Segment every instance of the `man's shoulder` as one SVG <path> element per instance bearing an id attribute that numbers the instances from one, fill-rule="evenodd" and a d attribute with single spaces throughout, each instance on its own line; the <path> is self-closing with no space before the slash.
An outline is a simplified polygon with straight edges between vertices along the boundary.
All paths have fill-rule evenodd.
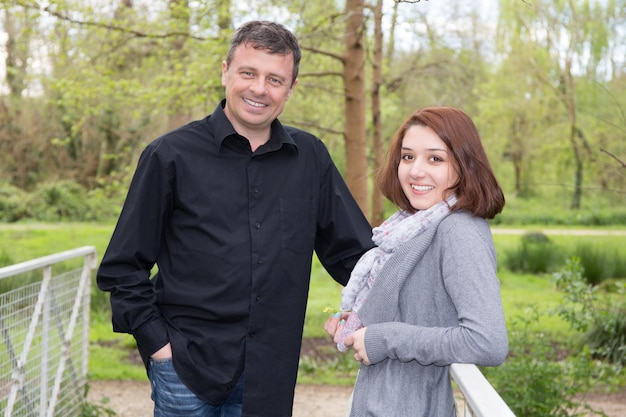
<path id="1" fill-rule="evenodd" d="M 290 136 L 299 144 L 300 142 L 321 143 L 321 141 L 318 137 L 311 133 L 307 131 L 297 128 L 293 126 L 283 125 L 283 127 Z"/>
<path id="2" fill-rule="evenodd" d="M 166 138 L 185 137 L 190 135 L 199 134 L 205 134 L 210 125 L 210 115 L 205 118 L 191 121 L 173 129 L 160 136 Z"/>
<path id="3" fill-rule="evenodd" d="M 206 138 L 209 127 L 209 115 L 206 118 L 192 121 L 164 133 L 152 141 L 150 145 L 154 147 L 175 147 L 180 145 L 184 145 L 186 140 L 196 140 L 200 138 Z"/>

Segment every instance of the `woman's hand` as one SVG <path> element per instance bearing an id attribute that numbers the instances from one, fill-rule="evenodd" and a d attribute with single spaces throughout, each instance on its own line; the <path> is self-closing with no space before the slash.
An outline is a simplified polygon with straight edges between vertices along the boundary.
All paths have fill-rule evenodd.
<path id="1" fill-rule="evenodd" d="M 342 329 L 349 314 L 347 311 L 342 313 L 336 313 L 331 316 L 325 323 L 324 328 L 328 334 L 332 337 L 334 342 L 337 343 Z"/>
<path id="2" fill-rule="evenodd" d="M 354 351 L 354 359 L 366 365 L 372 365 L 369 361 L 365 347 L 365 341 L 364 343 L 365 333 L 367 328 L 364 327 L 357 330 L 346 338 L 344 342 L 347 347 L 351 347 Z"/>

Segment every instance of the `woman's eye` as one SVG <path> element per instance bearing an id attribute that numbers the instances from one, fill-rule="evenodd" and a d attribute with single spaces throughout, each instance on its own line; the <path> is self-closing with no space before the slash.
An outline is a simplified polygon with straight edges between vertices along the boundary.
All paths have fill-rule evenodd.
<path id="1" fill-rule="evenodd" d="M 411 160 L 413 159 L 412 155 L 406 154 L 404 155 L 402 155 L 401 158 L 403 160 Z"/>

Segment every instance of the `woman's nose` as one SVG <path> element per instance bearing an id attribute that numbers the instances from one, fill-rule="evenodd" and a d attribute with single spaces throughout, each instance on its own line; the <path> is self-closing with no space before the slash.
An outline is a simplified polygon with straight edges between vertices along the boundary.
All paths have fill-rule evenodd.
<path id="1" fill-rule="evenodd" d="M 415 159 L 413 163 L 409 172 L 411 176 L 411 177 L 418 178 L 424 175 L 423 163 L 418 159 Z"/>

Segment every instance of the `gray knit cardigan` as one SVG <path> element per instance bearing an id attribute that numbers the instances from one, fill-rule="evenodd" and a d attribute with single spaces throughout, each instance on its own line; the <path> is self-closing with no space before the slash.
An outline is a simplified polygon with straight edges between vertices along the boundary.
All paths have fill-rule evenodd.
<path id="1" fill-rule="evenodd" d="M 385 264 L 359 314 L 366 328 L 365 347 L 371 365 L 361 365 L 355 386 L 350 417 L 455 417 L 455 407 L 449 373 L 449 365 L 456 362 L 490 366 L 497 366 L 503 362 L 508 352 L 508 340 L 501 302 L 499 281 L 496 275 L 496 254 L 488 222 L 463 211 L 452 213 L 420 235 L 400 246 Z"/>

